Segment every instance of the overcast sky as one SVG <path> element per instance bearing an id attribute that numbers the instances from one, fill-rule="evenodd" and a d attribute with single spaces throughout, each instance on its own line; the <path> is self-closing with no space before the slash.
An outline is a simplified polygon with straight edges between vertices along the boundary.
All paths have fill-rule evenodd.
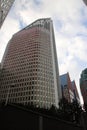
<path id="1" fill-rule="evenodd" d="M 83 2 L 82 0 L 15 0 L 15 2 L 12 7 L 0 31 L 0 62 L 1 60 L 3 55 L 7 44 L 10 39 L 14 33 L 25 27 L 34 21 L 40 18 L 44 18 L 51 17 L 53 21 L 54 26 L 55 36 L 57 51 L 58 58 L 59 70 L 60 75 L 69 72 L 71 80 L 75 80 L 78 89 L 79 91 L 79 81 L 80 75 L 83 69 L 87 68 L 87 8 Z"/>

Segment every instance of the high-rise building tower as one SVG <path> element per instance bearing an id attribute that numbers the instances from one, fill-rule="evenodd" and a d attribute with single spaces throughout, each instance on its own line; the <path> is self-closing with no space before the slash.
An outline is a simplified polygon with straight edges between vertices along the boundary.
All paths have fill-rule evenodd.
<path id="1" fill-rule="evenodd" d="M 0 0 L 0 28 L 3 23 L 12 5 L 14 1 L 15 0 Z"/>
<path id="2" fill-rule="evenodd" d="M 50 107 L 52 104 L 58 106 L 59 99 L 61 98 L 61 88 L 59 84 L 59 75 L 58 68 L 56 51 L 54 33 L 52 20 L 49 18 L 45 18 L 47 19 L 40 19 L 34 22 L 22 30 L 15 34 L 8 44 L 6 50 L 1 64 L 2 72 L 1 78 L 0 99 L 1 101 L 5 101 L 5 100 L 9 102 L 18 103 L 28 104 L 28 103 L 36 105 L 42 107 Z"/>
<path id="3" fill-rule="evenodd" d="M 80 83 L 80 87 L 83 98 L 85 104 L 87 104 L 87 68 L 83 70 L 81 74 Z"/>

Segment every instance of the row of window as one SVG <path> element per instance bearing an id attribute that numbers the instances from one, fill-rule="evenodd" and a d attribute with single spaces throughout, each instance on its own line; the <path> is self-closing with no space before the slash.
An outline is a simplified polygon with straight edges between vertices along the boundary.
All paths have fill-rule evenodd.
<path id="1" fill-rule="evenodd" d="M 18 70 L 17 74 L 15 71 L 14 74 L 10 75 L 12 74 L 9 75 L 5 74 L 1 75 L 1 80 L 8 80 L 9 81 L 13 79 L 13 81 L 17 82 L 14 80 L 21 81 L 25 81 L 36 80 L 40 80 L 45 81 L 43 80 L 50 82 L 53 78 L 53 73 L 51 72 L 42 70 L 42 72 L 40 71 L 36 72 L 38 71 L 34 71 L 32 72 L 31 70 L 32 73 L 29 72 L 29 75 L 28 72 L 29 71 L 21 71 L 24 73 L 20 73 Z M 26 74 L 26 72 L 27 72 L 27 73 Z"/>
<path id="2" fill-rule="evenodd" d="M 42 82 L 36 82 L 33 81 L 28 83 L 23 83 L 19 84 L 21 83 L 17 84 L 11 84 L 13 85 L 9 84 L 7 86 L 7 84 L 4 86 L 5 85 L 1 85 L 1 89 L 3 90 L 4 88 L 4 90 L 9 88 L 9 86 L 12 90 L 16 91 L 20 91 L 32 89 L 34 88 L 42 90 L 51 90 L 49 89 L 53 90 L 53 84 Z"/>
<path id="3" fill-rule="evenodd" d="M 15 37 L 13 41 L 10 42 L 14 43 L 10 45 L 10 49 L 13 50 L 17 50 L 15 49 L 19 48 L 23 50 L 25 47 L 26 49 L 29 48 L 38 47 L 42 46 L 41 43 L 44 43 L 43 46 L 47 47 L 45 46 L 50 46 L 50 36 L 44 35 L 46 36 L 40 35 L 40 37 L 38 37 L 38 38 L 34 36 L 35 37 L 30 36 L 26 37 L 28 36 L 23 36 L 23 39 L 22 36 L 20 40 L 19 37 L 15 39 Z M 18 43 L 18 44 L 17 45 L 17 43 Z M 22 45 L 22 46 L 21 47 L 21 45 Z M 15 47 L 15 48 L 14 49 L 14 47 Z"/>
<path id="4" fill-rule="evenodd" d="M 52 98 L 41 97 L 43 98 L 40 97 L 40 99 L 38 98 L 37 100 L 37 97 L 30 96 L 26 97 L 16 97 L 14 98 L 13 96 L 13 98 L 9 96 L 8 100 L 12 101 L 16 100 L 14 101 L 21 101 L 19 102 L 24 101 L 34 101 L 39 102 L 37 101 L 44 102 L 54 102 L 54 99 Z M 2 99 L 4 99 L 3 97 Z"/>
<path id="5" fill-rule="evenodd" d="M 16 103 L 14 102 L 19 103 L 21 103 L 25 105 L 26 104 L 27 105 L 28 104 L 32 104 L 38 106 L 47 107 L 48 105 L 48 107 L 52 105 L 52 104 L 56 104 L 55 103 L 54 99 L 53 101 L 47 101 L 33 100 L 22 100 L 18 99 L 20 100 L 14 99 L 8 99 L 8 102 Z"/>
<path id="6" fill-rule="evenodd" d="M 22 83 L 16 84 L 10 85 L 12 84 L 7 84 L 1 85 L 1 89 L 3 90 L 4 89 L 8 89 L 9 85 L 12 89 L 13 88 L 21 87 L 21 89 L 25 88 L 23 89 L 27 88 L 27 90 L 32 89 L 30 88 L 34 87 L 38 89 L 39 86 L 39 89 L 45 90 L 45 89 L 49 90 L 47 89 L 52 89 L 53 88 L 53 84 L 43 82 L 39 82 L 35 83 L 31 82 L 29 83 Z M 26 84 L 26 86 L 24 85 Z"/>
<path id="7" fill-rule="evenodd" d="M 5 94 L 7 94 L 9 91 L 10 94 L 14 94 L 16 96 L 21 94 L 21 96 L 24 95 L 28 94 L 29 96 L 31 92 L 33 95 L 33 93 L 38 95 L 39 94 L 43 94 L 44 92 L 44 95 L 53 95 L 54 93 L 54 89 L 50 87 L 44 86 L 45 87 L 41 86 L 43 87 L 37 86 L 23 87 L 18 88 L 20 87 L 16 88 L 18 87 L 15 88 L 13 85 L 12 87 L 8 88 L 10 87 L 6 88 L 2 88 L 0 92 L 2 95 Z"/>
<path id="8" fill-rule="evenodd" d="M 37 100 L 44 101 L 51 101 L 49 102 L 54 101 L 54 99 L 53 95 L 50 95 L 50 94 L 46 96 L 44 95 L 45 96 L 41 95 L 33 95 L 33 91 L 31 94 L 32 95 L 26 95 L 26 96 L 20 93 L 19 94 L 15 93 L 17 94 L 10 94 L 8 95 L 8 99 L 14 100 L 12 99 L 14 99 L 22 101 L 25 100 L 25 101 L 28 100 L 34 100 L 39 101 Z M 2 100 L 3 99 L 6 99 L 7 97 L 6 93 L 5 95 L 1 95 Z"/>
<path id="9" fill-rule="evenodd" d="M 7 65 L 10 69 L 11 66 L 15 66 L 19 65 L 21 68 L 21 65 L 26 64 L 30 65 L 33 64 L 31 65 L 38 63 L 39 61 L 40 64 L 49 65 L 49 67 L 51 63 L 52 65 L 52 61 L 51 57 L 46 56 L 42 56 L 32 57 L 34 56 L 28 57 L 24 56 L 23 58 L 18 58 L 20 59 L 13 57 L 15 58 L 11 58 L 8 60 L 6 59 L 4 64 L 5 68 Z M 15 65 L 16 64 L 18 65 Z"/>
<path id="10" fill-rule="evenodd" d="M 34 52 L 32 53 L 27 53 L 27 54 L 22 52 L 22 54 L 17 54 L 17 53 L 12 56 L 11 54 L 9 55 L 7 55 L 6 60 L 6 61 L 10 61 L 10 60 L 14 59 L 14 61 L 20 60 L 24 60 L 25 58 L 30 61 L 30 59 L 31 61 L 33 57 L 34 59 L 35 60 L 40 58 L 44 60 L 44 58 L 48 60 L 52 59 L 51 53 L 50 52 L 46 53 L 48 52 L 42 52 L 44 51 L 40 52 L 37 52 L 37 54 L 34 54 Z"/>
<path id="11" fill-rule="evenodd" d="M 38 68 L 36 67 L 41 68 L 45 68 L 52 69 L 52 61 L 48 59 L 40 59 L 42 60 L 38 59 L 33 58 L 33 61 L 31 58 L 29 62 L 24 60 L 25 61 L 20 60 L 22 61 L 18 61 L 14 60 L 16 61 L 12 61 L 10 62 L 9 60 L 7 64 L 6 62 L 3 68 L 6 68 L 4 69 L 9 68 L 9 69 L 12 68 L 23 68 L 23 66 L 25 70 L 27 67 L 27 69 L 31 68 L 35 68 L 33 67 Z M 34 59 L 35 59 L 35 60 L 34 61 Z"/>

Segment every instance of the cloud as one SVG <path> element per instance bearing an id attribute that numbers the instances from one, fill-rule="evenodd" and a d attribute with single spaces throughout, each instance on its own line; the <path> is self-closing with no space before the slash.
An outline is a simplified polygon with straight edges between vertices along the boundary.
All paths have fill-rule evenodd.
<path id="1" fill-rule="evenodd" d="M 87 55 L 87 48 L 86 44 L 87 38 L 84 39 L 84 37 L 75 37 L 72 42 L 71 46 L 69 48 L 71 55 L 72 55 L 76 58 L 77 58 L 83 62 L 87 62 L 86 53 Z"/>
<path id="2" fill-rule="evenodd" d="M 37 19 L 47 17 L 51 17 L 53 21 L 55 34 L 56 43 L 58 59 L 59 64 L 59 68 L 60 74 L 62 74 L 68 72 L 69 72 L 72 80 L 75 79 L 76 83 L 79 89 L 79 80 L 80 74 L 83 69 L 87 67 L 86 65 L 87 63 L 86 57 L 87 49 L 86 43 L 87 39 L 87 8 L 82 1 L 82 0 L 39 0 L 18 0 L 17 2 L 16 0 L 12 8 L 12 9 L 9 14 L 0 31 L 0 59 L 1 59 L 8 41 L 12 36 L 12 34 L 16 33 L 16 32 L 29 24 Z"/>

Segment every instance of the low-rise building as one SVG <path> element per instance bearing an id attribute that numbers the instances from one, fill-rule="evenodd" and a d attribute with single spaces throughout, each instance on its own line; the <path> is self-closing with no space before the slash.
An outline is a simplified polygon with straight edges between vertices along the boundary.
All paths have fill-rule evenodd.
<path id="1" fill-rule="evenodd" d="M 79 96 L 77 91 L 77 87 L 76 86 L 75 81 L 71 81 L 69 74 L 70 73 L 66 73 L 60 76 L 61 87 L 62 91 L 62 96 L 68 100 L 68 102 L 73 102 L 73 100 L 78 100 L 76 101 L 80 102 Z"/>

